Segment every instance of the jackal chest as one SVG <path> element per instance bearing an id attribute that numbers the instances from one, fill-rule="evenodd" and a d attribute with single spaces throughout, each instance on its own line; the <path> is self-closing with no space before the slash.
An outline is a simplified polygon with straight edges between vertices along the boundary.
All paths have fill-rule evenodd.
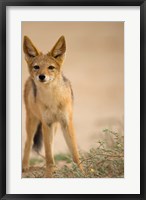
<path id="1" fill-rule="evenodd" d="M 61 97 L 59 98 L 56 97 L 52 95 L 53 96 L 48 96 L 47 98 L 45 97 L 40 99 L 40 101 L 39 105 L 41 114 L 43 121 L 44 121 L 48 124 L 52 124 L 51 123 L 59 121 L 60 122 L 66 120 L 67 116 L 66 111 L 65 113 L 66 108 L 65 110 L 65 104 L 64 106 L 61 100 Z"/>

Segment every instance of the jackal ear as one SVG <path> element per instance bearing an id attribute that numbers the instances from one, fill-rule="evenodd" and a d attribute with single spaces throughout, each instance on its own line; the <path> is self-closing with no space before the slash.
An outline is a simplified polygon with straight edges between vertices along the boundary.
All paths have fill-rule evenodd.
<path id="1" fill-rule="evenodd" d="M 51 56 L 58 60 L 58 61 L 62 63 L 64 59 L 66 50 L 66 44 L 64 36 L 61 36 L 56 43 L 50 52 L 49 55 L 51 54 Z"/>
<path id="2" fill-rule="evenodd" d="M 33 44 L 31 40 L 26 36 L 24 36 L 23 48 L 25 55 L 26 61 L 27 61 L 31 58 L 35 57 L 35 56 L 39 55 L 39 51 L 37 49 Z"/>

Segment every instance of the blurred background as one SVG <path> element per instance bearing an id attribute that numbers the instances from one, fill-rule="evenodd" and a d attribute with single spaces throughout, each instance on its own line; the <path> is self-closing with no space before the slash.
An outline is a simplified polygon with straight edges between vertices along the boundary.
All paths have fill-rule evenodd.
<path id="1" fill-rule="evenodd" d="M 103 139 L 110 145 L 112 145 L 112 138 L 108 138 L 102 130 L 107 128 L 124 135 L 124 58 L 124 22 L 22 22 L 22 43 L 24 35 L 28 35 L 36 47 L 44 53 L 47 53 L 53 46 L 61 35 L 65 36 L 67 48 L 66 57 L 63 68 L 65 76 L 71 81 L 74 93 L 74 122 L 78 143 L 79 149 L 86 151 L 95 146 L 98 140 Z M 64 140 L 62 132 L 59 129 L 55 137 L 54 153 L 65 153 L 69 151 Z M 22 49 L 22 91 L 24 91 L 24 84 L 29 75 L 27 65 L 24 58 L 24 54 Z M 24 143 L 26 138 L 25 125 L 25 111 L 24 100 L 22 103 L 22 150 L 24 147 Z"/>

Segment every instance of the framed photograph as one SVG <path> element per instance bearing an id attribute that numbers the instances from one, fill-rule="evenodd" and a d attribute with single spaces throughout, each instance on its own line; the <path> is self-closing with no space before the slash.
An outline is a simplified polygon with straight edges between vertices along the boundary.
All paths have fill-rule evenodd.
<path id="1" fill-rule="evenodd" d="M 115 1 L 82 1 L 78 2 L 70 1 L 7 1 L 0 1 L 1 13 L 1 38 L 1 74 L 0 93 L 1 97 L 0 106 L 1 115 L 0 126 L 0 149 L 0 190 L 1 199 L 66 198 L 88 198 L 107 199 L 111 198 L 122 199 L 146 199 L 145 186 L 145 144 L 145 77 L 145 65 L 146 5 L 145 1 Z"/>

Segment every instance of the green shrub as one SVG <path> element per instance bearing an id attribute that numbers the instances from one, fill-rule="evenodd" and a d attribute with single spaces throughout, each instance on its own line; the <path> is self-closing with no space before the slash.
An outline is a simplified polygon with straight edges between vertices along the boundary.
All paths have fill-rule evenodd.
<path id="1" fill-rule="evenodd" d="M 106 129 L 103 131 L 105 134 L 109 134 L 113 136 L 114 142 L 112 147 L 108 147 L 105 142 L 101 141 L 98 141 L 97 146 L 96 148 L 91 148 L 89 152 L 85 153 L 80 153 L 81 157 L 81 165 L 82 163 L 84 169 L 84 173 L 82 173 L 75 163 L 71 162 L 71 166 L 69 167 L 66 165 L 61 168 L 61 169 L 57 170 L 55 174 L 54 175 L 55 178 L 123 178 L 124 176 L 124 137 L 119 135 L 118 133 Z"/>

